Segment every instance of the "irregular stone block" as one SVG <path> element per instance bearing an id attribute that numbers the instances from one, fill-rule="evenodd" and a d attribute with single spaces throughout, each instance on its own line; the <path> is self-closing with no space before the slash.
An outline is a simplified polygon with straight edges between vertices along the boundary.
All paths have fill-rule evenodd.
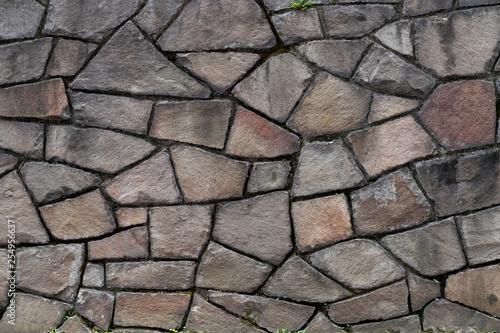
<path id="1" fill-rule="evenodd" d="M 441 296 L 440 284 L 430 280 L 424 279 L 414 274 L 410 274 L 408 277 L 408 283 L 410 295 L 410 299 L 411 307 L 413 311 L 417 311 L 421 309 L 430 301 Z"/>
<path id="2" fill-rule="evenodd" d="M 318 39 L 323 37 L 322 34 L 317 11 L 314 9 L 308 9 L 310 10 L 291 11 L 271 16 L 272 22 L 278 34 L 278 35 L 285 45 L 287 45 L 310 39 Z"/>
<path id="3" fill-rule="evenodd" d="M 51 76 L 74 76 L 84 64 L 90 54 L 97 48 L 97 44 L 85 43 L 76 40 L 64 39 L 59 39 L 55 47 L 47 68 L 47 74 Z"/>
<path id="4" fill-rule="evenodd" d="M 123 208 L 119 208 L 116 212 L 117 222 L 119 227 L 127 227 L 137 225 L 141 225 L 146 224 L 148 216 L 148 208 Z"/>
<path id="5" fill-rule="evenodd" d="M 73 316 L 66 320 L 63 324 L 59 329 L 60 332 L 71 333 L 92 333 L 92 332 L 88 327 L 83 324 L 81 320 L 77 316 Z"/>
<path id="6" fill-rule="evenodd" d="M 104 287 L 104 280 L 105 278 L 104 267 L 102 264 L 98 264 L 88 263 L 86 266 L 85 271 L 83 276 L 82 285 L 85 287 Z"/>
<path id="7" fill-rule="evenodd" d="M 148 251 L 148 247 L 149 241 L 148 232 L 146 227 L 137 227 L 120 232 L 101 240 L 88 242 L 88 260 L 112 259 L 137 258 L 147 258 L 149 254 Z"/>
<path id="8" fill-rule="evenodd" d="M 18 158 L 15 157 L 11 155 L 1 152 L 0 153 L 0 174 L 4 173 L 11 170 L 16 166 L 18 162 Z"/>
<path id="9" fill-rule="evenodd" d="M 352 333 L 385 333 L 389 331 L 396 331 L 402 333 L 411 333 L 420 332 L 421 329 L 419 317 L 418 315 L 409 316 L 385 321 L 376 323 L 371 323 L 352 326 Z"/>
<path id="10" fill-rule="evenodd" d="M 276 162 L 268 162 L 254 163 L 247 186 L 247 192 L 251 193 L 266 192 L 276 190 L 284 189 L 287 185 L 288 180 L 291 169 L 290 163 L 285 161 L 280 161 Z"/>
<path id="11" fill-rule="evenodd" d="M 166 25 L 177 12 L 182 5 L 187 1 L 183 0 L 170 0 L 166 1 L 160 0 L 151 0 L 144 6 L 139 14 L 134 17 L 134 22 L 145 32 L 149 35 L 157 35 L 161 29 Z"/>
<path id="12" fill-rule="evenodd" d="M 0 40 L 24 38 L 29 38 L 35 35 L 45 10 L 45 7 L 41 4 L 34 0 L 30 0 L 28 1 L 2 1 L 0 4 Z"/>
<path id="13" fill-rule="evenodd" d="M 413 56 L 412 28 L 412 22 L 408 20 L 401 20 L 387 25 L 383 27 L 374 34 L 383 44 L 396 51 L 404 55 Z"/>
<path id="14" fill-rule="evenodd" d="M 3 133 L 0 137 L 0 148 L 10 150 L 27 156 L 33 158 L 43 158 L 43 152 L 44 130 L 44 125 L 35 123 L 0 120 L 0 133 Z"/>
<path id="15" fill-rule="evenodd" d="M 81 288 L 79 291 L 77 300 L 75 304 L 75 311 L 101 328 L 108 330 L 111 322 L 114 306 L 114 302 L 115 298 L 112 292 L 89 289 Z"/>
<path id="16" fill-rule="evenodd" d="M 373 99 L 370 113 L 369 118 L 370 123 L 386 119 L 396 115 L 410 111 L 415 109 L 419 106 L 419 102 L 417 100 L 409 99 L 393 96 L 375 94 Z"/>
<path id="17" fill-rule="evenodd" d="M 453 4 L 453 0 L 436 0 L 432 1 L 422 0 L 404 0 L 404 14 L 413 16 L 425 14 L 442 10 L 451 9 Z"/>
<path id="18" fill-rule="evenodd" d="M 344 331 L 339 328 L 334 324 L 324 315 L 320 313 L 318 313 L 305 329 L 306 332 L 312 332 L 335 333 L 343 333 Z"/>

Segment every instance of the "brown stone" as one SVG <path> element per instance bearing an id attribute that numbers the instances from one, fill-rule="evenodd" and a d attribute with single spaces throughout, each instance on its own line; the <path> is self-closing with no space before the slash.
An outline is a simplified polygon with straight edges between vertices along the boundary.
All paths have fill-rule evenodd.
<path id="1" fill-rule="evenodd" d="M 160 103 L 156 105 L 154 116 L 150 131 L 149 136 L 156 138 L 190 143 L 219 149 L 223 149 L 228 128 L 232 105 L 229 100 L 212 100 L 208 101 L 191 101 Z"/>
<path id="2" fill-rule="evenodd" d="M 292 203 L 292 215 L 295 235 L 298 249 L 303 252 L 308 251 L 349 238 L 353 235 L 348 204 L 344 194 L 340 194 L 308 200 L 295 202 Z"/>
<path id="3" fill-rule="evenodd" d="M 104 266 L 101 264 L 87 263 L 83 277 L 82 284 L 85 287 L 104 287 L 104 278 L 105 280 Z"/>
<path id="4" fill-rule="evenodd" d="M 63 324 L 59 329 L 59 332 L 68 333 L 92 333 L 92 331 L 88 327 L 83 324 L 81 320 L 77 316 L 73 316 L 66 320 Z"/>
<path id="5" fill-rule="evenodd" d="M 404 0 L 404 13 L 407 15 L 415 16 L 437 11 L 449 9 L 453 6 L 453 0 L 436 0 L 432 1 L 422 0 Z"/>
<path id="6" fill-rule="evenodd" d="M 421 309 L 430 301 L 436 298 L 441 296 L 440 283 L 435 281 L 428 280 L 420 277 L 414 274 L 410 274 L 408 277 L 408 283 L 410 295 L 410 301 L 411 307 L 413 311 L 417 311 Z"/>
<path id="7" fill-rule="evenodd" d="M 132 326 L 152 327 L 161 328 L 166 330 L 179 328 L 189 307 L 191 296 L 187 294 L 142 293 L 127 293 L 118 293 L 116 297 L 116 305 L 113 322 L 115 325 Z"/>
<path id="8" fill-rule="evenodd" d="M 0 152 L 0 174 L 2 174 L 13 169 L 17 164 L 18 160 L 19 159 L 9 154 L 3 153 L 5 152 Z"/>
<path id="9" fill-rule="evenodd" d="M 383 95 L 375 94 L 372 103 L 371 111 L 369 117 L 369 121 L 370 123 L 386 119 L 415 109 L 419 106 L 419 102 L 416 100 L 403 98 L 394 96 Z"/>
<path id="10" fill-rule="evenodd" d="M 90 54 L 96 49 L 97 45 L 89 43 L 84 43 L 80 41 L 67 39 L 59 39 L 55 47 L 47 68 L 48 75 L 53 76 L 72 76 L 76 74 L 78 70 L 82 67 Z"/>
<path id="11" fill-rule="evenodd" d="M 411 116 L 402 118 L 363 130 L 349 134 L 347 138 L 353 146 L 354 151 L 360 162 L 371 177 L 411 161 L 415 159 L 427 156 L 435 153 L 436 147 L 431 138 L 415 121 Z"/>
<path id="12" fill-rule="evenodd" d="M 119 227 L 126 227 L 146 224 L 148 216 L 148 208 L 127 208 L 123 207 L 125 208 L 120 208 L 116 211 L 117 221 Z"/>
<path id="13" fill-rule="evenodd" d="M 242 196 L 245 182 L 248 171 L 248 164 L 234 160 L 193 147 L 183 146 L 176 146 L 171 151 L 171 155 L 182 192 L 187 201 L 199 201 L 218 200 Z"/>
<path id="14" fill-rule="evenodd" d="M 115 229 L 115 224 L 113 216 L 104 198 L 98 189 L 89 193 L 51 205 L 44 206 L 40 208 L 40 213 L 53 236 L 59 239 L 66 240 L 70 240 L 95 237 L 109 233 Z"/>
<path id="15" fill-rule="evenodd" d="M 310 332 L 315 333 L 313 332 L 332 333 L 343 333 L 344 331 L 334 324 L 324 315 L 320 313 L 318 313 L 305 329 L 306 332 Z"/>
<path id="16" fill-rule="evenodd" d="M 240 109 L 237 113 L 230 133 L 229 139 L 227 143 L 226 152 L 231 155 L 246 157 L 269 158 L 293 154 L 299 149 L 300 141 L 297 136 L 283 129 L 277 125 L 255 114 L 244 109 Z"/>
<path id="17" fill-rule="evenodd" d="M 91 321 L 98 326 L 106 330 L 109 328 L 111 322 L 114 306 L 114 302 L 115 298 L 113 293 L 107 291 L 103 291 L 81 288 L 79 291 L 77 300 L 75 304 L 75 312 L 81 315 Z"/>
<path id="18" fill-rule="evenodd" d="M 134 17 L 134 22 L 145 32 L 149 35 L 157 35 L 161 29 L 166 25 L 177 12 L 179 8 L 187 1 L 183 0 L 171 0 L 167 1 L 159 0 L 151 0 L 144 6 L 139 14 Z"/>
<path id="19" fill-rule="evenodd" d="M 352 327 L 352 333 L 385 333 L 389 332 L 410 333 L 420 332 L 421 330 L 420 320 L 418 315 L 413 315 L 400 318 L 388 320 L 387 321 L 357 325 Z"/>
<path id="20" fill-rule="evenodd" d="M 252 193 L 265 192 L 284 189 L 287 185 L 291 168 L 290 163 L 286 161 L 279 161 L 275 162 L 262 162 L 253 164 L 247 186 L 247 192 Z"/>
<path id="21" fill-rule="evenodd" d="M 308 9 L 310 10 L 295 11 L 291 11 L 271 16 L 272 22 L 280 38 L 286 46 L 287 45 L 306 40 L 322 38 L 320 23 L 316 9 Z"/>
<path id="22" fill-rule="evenodd" d="M 101 240 L 89 242 L 88 245 L 88 260 L 113 259 L 136 258 L 148 258 L 148 233 L 146 227 L 137 227 L 117 233 Z"/>
<path id="23" fill-rule="evenodd" d="M 333 321 L 338 324 L 355 323 L 367 320 L 374 320 L 387 319 L 407 314 L 409 313 L 408 304 L 408 289 L 405 282 L 400 282 L 381 288 L 369 293 L 354 297 L 350 299 L 332 304 L 328 310 L 328 314 Z"/>
<path id="24" fill-rule="evenodd" d="M 4 120 L 0 120 L 0 133 L 3 133 L 0 137 L 0 148 L 10 150 L 27 156 L 33 158 L 43 158 L 43 152 L 44 130 L 44 125 L 35 123 Z"/>
<path id="25" fill-rule="evenodd" d="M 425 126 L 429 128 L 435 135 L 439 141 L 446 149 L 451 150 L 464 149 L 491 143 L 495 141 L 496 116 L 495 95 L 495 89 L 492 82 L 482 81 L 460 81 L 439 86 L 433 93 L 420 111 L 419 116 Z"/>

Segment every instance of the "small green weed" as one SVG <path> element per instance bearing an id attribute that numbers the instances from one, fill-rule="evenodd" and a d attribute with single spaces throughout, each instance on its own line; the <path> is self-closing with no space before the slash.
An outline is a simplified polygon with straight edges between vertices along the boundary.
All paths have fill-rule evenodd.
<path id="1" fill-rule="evenodd" d="M 289 332 L 287 328 L 286 328 L 279 330 L 279 329 L 275 332 L 278 333 L 306 333 L 306 331 L 299 331 L 293 332 Z"/>
<path id="2" fill-rule="evenodd" d="M 292 8 L 299 10 L 304 10 L 308 8 L 310 6 L 315 4 L 310 2 L 312 1 L 310 0 L 295 0 L 298 2 L 295 2 L 292 0 L 290 4 Z"/>

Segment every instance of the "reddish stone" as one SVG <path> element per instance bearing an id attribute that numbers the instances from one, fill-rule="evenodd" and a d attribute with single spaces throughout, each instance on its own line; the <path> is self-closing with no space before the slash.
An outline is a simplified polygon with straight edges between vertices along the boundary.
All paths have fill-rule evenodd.
<path id="1" fill-rule="evenodd" d="M 148 258 L 148 233 L 146 227 L 138 227 L 124 231 L 98 241 L 93 241 L 88 243 L 88 260 L 112 259 L 135 258 Z"/>

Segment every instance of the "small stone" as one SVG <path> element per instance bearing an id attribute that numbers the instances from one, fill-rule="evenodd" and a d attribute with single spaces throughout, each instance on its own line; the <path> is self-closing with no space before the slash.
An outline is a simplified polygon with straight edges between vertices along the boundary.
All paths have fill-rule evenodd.
<path id="1" fill-rule="evenodd" d="M 209 291 L 209 300 L 223 307 L 230 312 L 246 319 L 252 323 L 255 323 L 261 327 L 273 332 L 278 331 L 284 327 L 288 328 L 291 331 L 295 331 L 301 328 L 312 315 L 314 311 L 314 307 L 282 301 L 264 297 L 225 293 L 214 291 Z"/>
<path id="2" fill-rule="evenodd" d="M 308 200 L 295 202 L 292 203 L 292 215 L 295 235 L 298 249 L 303 252 L 312 250 L 349 238 L 353 235 L 348 204 L 344 194 L 340 194 Z"/>
<path id="3" fill-rule="evenodd" d="M 153 105 L 152 101 L 139 100 L 127 97 L 96 94 L 90 94 L 79 92 L 73 92 L 71 95 L 71 102 L 73 109 L 75 123 L 87 126 L 92 126 L 118 129 L 138 134 L 146 134 L 148 122 Z"/>
<path id="4" fill-rule="evenodd" d="M 395 255 L 405 263 L 423 275 L 430 276 L 438 276 L 464 267 L 466 263 L 455 225 L 453 219 L 448 219 L 438 222 L 432 223 L 420 228 L 384 237 L 381 242 Z"/>
<path id="5" fill-rule="evenodd" d="M 0 45 L 0 85 L 22 82 L 40 78 L 44 71 L 45 67 L 52 45 L 52 38 L 41 38 L 39 39 L 2 45 Z M 3 24 L 4 21 L 0 20 Z"/>
<path id="6" fill-rule="evenodd" d="M 343 333 L 344 331 L 339 328 L 334 324 L 324 315 L 320 313 L 318 313 L 305 329 L 306 332 L 310 332 L 335 333 Z"/>
<path id="7" fill-rule="evenodd" d="M 53 76 L 74 76 L 84 64 L 90 54 L 97 48 L 97 44 L 85 43 L 75 40 L 65 39 L 59 39 L 55 47 L 47 68 L 48 75 Z"/>
<path id="8" fill-rule="evenodd" d="M 412 22 L 408 20 L 400 20 L 385 26 L 376 32 L 375 35 L 383 44 L 396 51 L 404 55 L 413 56 L 412 28 Z"/>
<path id="9" fill-rule="evenodd" d="M 110 263 L 106 264 L 106 286 L 110 288 L 135 289 L 149 289 L 172 290 L 186 290 L 191 288 L 193 281 L 196 266 L 195 262 L 189 261 L 160 261 L 156 262 L 150 261 L 143 261 L 139 262 L 132 262 Z"/>
<path id="10" fill-rule="evenodd" d="M 182 322 L 186 312 L 189 307 L 191 296 L 187 294 L 141 293 L 124 293 L 117 293 L 116 300 L 116 305 L 113 323 L 116 325 L 131 326 L 154 327 L 168 330 L 178 328 Z"/>
<path id="11" fill-rule="evenodd" d="M 294 153 L 299 149 L 300 141 L 298 137 L 266 119 L 244 109 L 240 109 L 237 113 L 232 126 L 226 148 L 226 152 L 231 155 L 244 157 L 271 158 L 286 155 L 290 155 Z"/>
<path id="12" fill-rule="evenodd" d="M 2 1 L 0 4 L 0 40 L 4 40 L 13 39 L 34 37 L 36 33 L 45 10 L 45 7 L 34 0 L 29 0 L 27 1 Z"/>
<path id="13" fill-rule="evenodd" d="M 183 0 L 170 0 L 166 1 L 160 0 L 151 0 L 144 6 L 139 14 L 134 18 L 134 22 L 145 32 L 149 35 L 157 35 L 161 29 L 166 25 L 177 12 L 182 5 L 187 1 Z"/>
<path id="14" fill-rule="evenodd" d="M 67 98 L 65 94 L 65 87 L 64 82 L 60 79 L 53 79 L 46 81 L 16 86 L 3 89 L 0 89 L 0 102 L 3 106 L 0 110 L 0 116 L 7 117 L 18 117 L 47 119 L 65 119 L 69 118 L 69 108 Z"/>
<path id="15" fill-rule="evenodd" d="M 396 13 L 395 9 L 391 6 L 387 5 L 363 5 L 337 6 L 325 6 L 323 9 L 327 30 L 330 37 L 359 37 L 369 33 L 383 25 L 393 17 Z"/>
<path id="16" fill-rule="evenodd" d="M 403 95 L 422 98 L 427 96 L 434 86 L 435 82 L 434 78 L 421 70 L 412 64 L 407 62 L 393 53 L 378 45 L 374 45 L 370 50 L 358 67 L 353 78 L 355 82 L 368 85 L 372 88 L 382 90 L 390 94 Z"/>
<path id="17" fill-rule="evenodd" d="M 293 256 L 292 258 L 285 262 L 282 266 L 269 280 L 262 292 L 268 296 L 290 299 L 302 302 L 317 303 L 334 302 L 352 295 L 349 291 L 325 276 L 305 262 L 304 260 L 297 256 Z"/>
<path id="18" fill-rule="evenodd" d="M 413 311 L 417 311 L 421 309 L 430 301 L 441 296 L 440 284 L 430 280 L 424 279 L 414 274 L 410 274 L 408 277 L 408 283 L 410 295 L 411 307 Z"/>
<path id="19" fill-rule="evenodd" d="M 80 128 L 69 126 L 62 126 L 54 125 L 49 127 L 47 136 L 46 153 L 48 159 L 56 159 L 61 160 L 87 168 L 107 173 L 114 173 L 129 165 L 138 161 L 150 154 L 156 147 L 142 139 L 111 131 L 94 128 Z"/>
<path id="20" fill-rule="evenodd" d="M 308 60 L 323 68 L 329 72 L 347 78 L 351 76 L 358 63 L 369 44 L 366 40 L 323 40 L 319 41 L 311 41 L 306 44 L 305 55 Z"/>
<path id="21" fill-rule="evenodd" d="M 291 11 L 271 16 L 272 22 L 280 38 L 286 46 L 287 45 L 311 39 L 318 39 L 323 37 L 318 16 L 316 9 L 308 9 L 310 10 Z"/>
<path id="22" fill-rule="evenodd" d="M 402 333 L 413 333 L 421 331 L 420 321 L 418 315 L 409 316 L 385 321 L 376 323 L 371 323 L 353 326 L 351 331 L 354 333 L 385 333 L 389 331 L 396 331 Z"/>
<path id="23" fill-rule="evenodd" d="M 249 0 L 195 0 L 187 4 L 181 13 L 160 37 L 158 43 L 162 50 L 175 52 L 184 51 L 248 48 L 257 49 L 265 49 L 270 48 L 276 44 L 275 38 L 262 10 L 256 2 Z"/>
<path id="24" fill-rule="evenodd" d="M 211 230 L 211 222 L 212 210 L 211 206 L 175 206 L 173 207 L 156 207 L 151 209 L 150 220 L 151 256 L 155 258 L 186 259 L 198 259 L 202 251 L 209 239 L 209 234 Z"/>
<path id="25" fill-rule="evenodd" d="M 47 205 L 40 208 L 40 212 L 48 228 L 53 236 L 59 239 L 66 240 L 73 240 L 100 236 L 112 232 L 115 228 L 115 224 L 113 216 L 104 198 L 98 189 L 74 198 L 68 199 L 52 205 Z"/>
<path id="26" fill-rule="evenodd" d="M 215 240 L 226 245 L 275 264 L 279 264 L 292 249 L 291 238 L 291 223 L 289 213 L 289 200 L 287 192 L 275 192 L 244 200 L 227 203 L 222 205 L 217 211 L 214 228 L 212 233 Z"/>
<path id="27" fill-rule="evenodd" d="M 120 333 L 162 333 L 165 331 L 161 331 L 150 329 L 139 329 L 119 327 L 115 327 L 114 330 L 119 332 Z"/>
<path id="28" fill-rule="evenodd" d="M 117 222 L 119 227 L 126 227 L 146 224 L 148 216 L 148 208 L 128 208 L 122 207 L 124 208 L 119 208 L 116 212 Z"/>
<path id="29" fill-rule="evenodd" d="M 393 116 L 410 111 L 415 109 L 419 106 L 419 102 L 413 99 L 409 99 L 393 96 L 375 94 L 372 103 L 371 111 L 369 117 L 369 121 L 370 123 L 379 121 L 384 120 Z"/>
<path id="30" fill-rule="evenodd" d="M 376 176 L 383 172 L 404 164 L 418 158 L 424 157 L 435 153 L 437 148 L 431 138 L 415 121 L 410 115 L 402 118 L 363 130 L 349 134 L 347 137 L 353 147 L 354 152 L 369 175 L 372 177 Z"/>
<path id="31" fill-rule="evenodd" d="M 199 201 L 218 200 L 243 196 L 242 195 L 248 171 L 248 163 L 234 160 L 196 148 L 187 146 L 176 146 L 171 150 L 171 154 L 177 177 L 184 197 L 188 202 Z"/>
<path id="32" fill-rule="evenodd" d="M 76 299 L 80 281 L 80 271 L 84 263 L 84 245 L 80 244 L 62 244 L 55 245 L 21 248 L 17 249 L 16 276 L 16 283 L 18 288 L 26 291 L 39 293 L 44 296 L 55 298 L 71 303 Z"/>
<path id="33" fill-rule="evenodd" d="M 287 125 L 298 132 L 303 136 L 307 138 L 351 130 L 358 128 L 366 124 L 371 99 L 371 95 L 369 91 L 341 80 L 329 74 L 324 74 L 315 84 L 298 107 L 287 123 Z"/>
<path id="34" fill-rule="evenodd" d="M 9 304 L 8 294 L 10 285 L 14 285 L 12 286 L 15 287 L 15 283 L 13 283 L 16 277 L 12 275 L 7 268 L 9 267 L 9 257 L 8 259 L 9 254 L 7 249 L 0 249 L 0 264 L 2 268 L 0 271 L 0 307 L 7 307 Z"/>
<path id="35" fill-rule="evenodd" d="M 483 211 L 458 218 L 458 226 L 464 247 L 468 260 L 471 265 L 475 265 L 500 259 L 500 208 L 496 207 Z"/>
<path id="36" fill-rule="evenodd" d="M 11 170 L 16 166 L 18 162 L 18 158 L 6 153 L 0 152 L 0 174 L 4 173 Z"/>
<path id="37" fill-rule="evenodd" d="M 105 279 L 104 271 L 104 267 L 102 264 L 98 264 L 88 263 L 85 269 L 85 271 L 83 277 L 83 283 L 82 283 L 84 287 L 104 287 L 104 277 Z"/>
<path id="38" fill-rule="evenodd" d="M 276 11 L 284 9 L 288 9 L 291 8 L 290 1 L 288 0 L 264 0 L 264 5 L 271 11 Z M 316 4 L 328 4 L 330 0 L 317 0 L 313 3 Z"/>
<path id="39" fill-rule="evenodd" d="M 110 325 L 113 312 L 115 298 L 113 293 L 107 291 L 103 291 L 81 288 L 78 294 L 77 300 L 75 304 L 75 311 L 101 328 L 107 331 Z"/>
<path id="40" fill-rule="evenodd" d="M 247 186 L 247 192 L 250 193 L 266 192 L 270 191 L 283 189 L 287 186 L 289 175 L 291 168 L 290 163 L 285 161 L 279 161 L 275 162 L 266 162 L 254 163 Z"/>
<path id="41" fill-rule="evenodd" d="M 61 164 L 51 164 L 44 162 L 27 162 L 22 166 L 21 171 L 26 185 L 33 195 L 34 198 L 37 202 L 42 203 L 59 199 L 62 197 L 80 192 L 100 184 L 101 180 L 92 174 Z"/>
<path id="42" fill-rule="evenodd" d="M 500 0 L 459 0 L 458 4 L 460 7 L 464 7 L 482 5 L 488 5 L 499 4 L 500 2 Z"/>
<path id="43" fill-rule="evenodd" d="M 83 324 L 81 320 L 77 316 L 73 316 L 66 320 L 63 324 L 59 329 L 60 332 L 69 333 L 92 333 L 92 332 L 88 327 Z"/>
<path id="44" fill-rule="evenodd" d="M 453 4 L 453 0 L 436 0 L 432 1 L 422 0 L 404 0 L 404 14 L 413 16 L 425 14 L 442 10 L 451 9 Z"/>
<path id="45" fill-rule="evenodd" d="M 311 70 L 302 62 L 290 53 L 283 53 L 272 57 L 259 67 L 249 76 L 242 81 L 234 88 L 232 92 L 235 97 L 279 122 L 284 122 L 301 96 L 304 90 L 307 86 L 312 76 Z"/>
<path id="46" fill-rule="evenodd" d="M 405 270 L 395 262 L 383 248 L 372 240 L 360 239 L 350 241 L 341 243 L 316 252 L 310 255 L 311 264 L 323 270 L 330 276 L 352 289 L 372 289 L 405 277 Z"/>
<path id="47" fill-rule="evenodd" d="M 301 196 L 344 189 L 366 184 L 362 174 L 357 167 L 344 144 L 339 139 L 331 142 L 314 142 L 306 144 L 302 149 L 297 169 L 294 178 L 292 193 L 293 196 Z"/>
<path id="48" fill-rule="evenodd" d="M 113 179 L 105 188 L 110 197 L 121 204 L 169 204 L 181 202 L 181 197 L 174 176 L 169 154 L 166 152 L 160 152 L 144 162 Z"/>
<path id="49" fill-rule="evenodd" d="M 160 103 L 156 105 L 154 116 L 150 131 L 149 136 L 156 138 L 190 143 L 220 149 L 224 149 L 225 140 L 231 115 L 232 103 L 228 100 L 211 100 L 209 101 L 191 101 Z"/>
<path id="50" fill-rule="evenodd" d="M 111 259 L 148 258 L 148 232 L 146 227 L 137 227 L 120 232 L 98 241 L 92 241 L 88 243 L 88 259 L 90 260 Z"/>
<path id="51" fill-rule="evenodd" d="M 354 224 L 358 234 L 370 234 L 384 232 L 406 228 L 418 225 L 428 220 L 431 216 L 431 207 L 407 168 L 404 168 L 379 179 L 374 183 L 360 189 L 351 194 Z"/>
<path id="52" fill-rule="evenodd" d="M 202 258 L 199 266 L 195 284 L 196 287 L 238 292 L 251 293 L 257 290 L 268 277 L 272 269 L 271 265 L 259 262 L 255 260 L 225 248 L 214 242 L 210 242 Z"/>
<path id="53" fill-rule="evenodd" d="M 140 4 L 140 0 L 91 0 L 93 1 L 80 0 L 76 2 L 70 3 L 63 0 L 51 0 L 49 6 L 43 33 L 48 34 L 76 37 L 87 39 L 100 40 L 109 35 L 115 27 L 119 25 L 135 13 Z"/>
<path id="54" fill-rule="evenodd" d="M 492 82 L 476 80 L 478 81 L 462 81 L 445 84 L 438 87 L 427 101 L 419 112 L 419 116 L 425 126 L 429 128 L 444 147 L 449 150 L 454 150 L 474 147 L 486 144 L 494 143 L 496 122 L 495 89 Z"/>
<path id="55" fill-rule="evenodd" d="M 360 295 L 347 300 L 338 302 L 331 305 L 328 310 L 328 314 L 334 322 L 340 324 L 355 323 L 367 320 L 376 320 L 387 319 L 408 314 L 409 313 L 408 304 L 408 290 L 405 282 L 400 282 L 381 288 L 369 293 Z"/>
<path id="56" fill-rule="evenodd" d="M 206 82 L 214 89 L 220 93 L 223 93 L 231 87 L 249 71 L 256 63 L 260 58 L 259 54 L 240 52 L 201 52 L 197 53 L 193 53 L 177 54 L 178 63 L 190 70 L 195 75 Z"/>
<path id="57" fill-rule="evenodd" d="M 0 137 L 0 148 L 10 150 L 27 156 L 33 158 L 43 158 L 43 152 L 44 130 L 44 125 L 30 122 L 21 122 L 5 120 L 0 120 L 0 133 L 3 133 Z"/>

